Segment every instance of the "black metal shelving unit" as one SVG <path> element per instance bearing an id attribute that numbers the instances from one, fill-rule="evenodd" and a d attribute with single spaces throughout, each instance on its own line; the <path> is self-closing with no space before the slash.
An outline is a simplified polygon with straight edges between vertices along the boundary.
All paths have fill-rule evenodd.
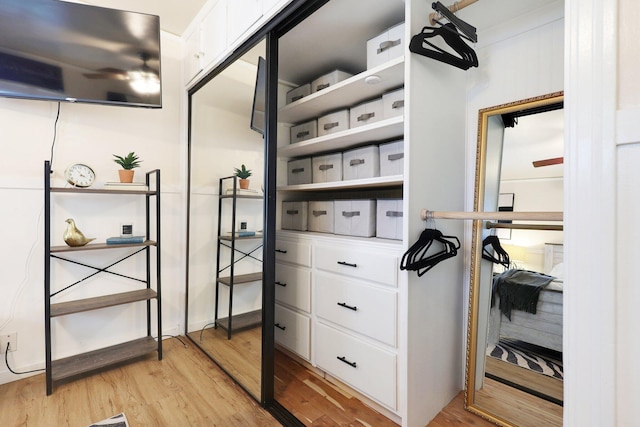
<path id="1" fill-rule="evenodd" d="M 44 162 L 44 180 L 45 218 L 44 222 L 45 246 L 44 256 L 45 274 L 44 280 L 45 304 L 46 389 L 48 396 L 52 393 L 55 382 L 90 372 L 119 363 L 156 351 L 158 355 L 158 360 L 162 360 L 161 317 L 160 208 L 160 171 L 156 169 L 146 173 L 146 185 L 148 190 L 126 190 L 65 187 L 51 187 L 51 166 L 49 161 Z M 51 246 L 51 205 L 52 193 L 62 193 L 80 195 L 103 195 L 144 196 L 146 200 L 146 234 L 143 243 L 123 244 L 90 243 L 82 247 Z M 111 346 L 61 359 L 52 360 L 52 333 L 51 328 L 52 318 L 146 300 L 146 336 Z M 101 273 L 117 275 L 145 285 L 136 288 L 130 291 L 64 302 L 52 303 L 52 298 L 64 291 L 83 282 L 87 279 Z M 68 262 L 95 270 L 85 277 L 52 293 L 51 288 L 51 264 L 53 260 Z M 127 248 L 132 252 L 106 267 L 96 267 L 64 257 L 65 253 L 100 250 L 120 249 Z M 112 272 L 109 268 L 139 253 L 144 253 L 146 257 L 146 278 L 142 279 Z M 153 338 L 151 334 L 152 320 L 152 303 L 155 299 L 156 305 L 158 339 Z M 152 197 L 155 204 L 155 238 L 151 241 L 151 223 Z M 155 265 L 155 290 L 152 285 L 151 253 L 152 247 L 156 250 Z"/>
<path id="2" fill-rule="evenodd" d="M 262 260 L 252 255 L 262 247 L 262 235 L 258 234 L 251 236 L 237 236 L 236 217 L 237 219 L 238 200 L 244 199 L 262 201 L 264 196 L 239 193 L 237 176 L 230 176 L 219 179 L 219 194 L 217 240 L 217 246 L 215 304 L 215 328 L 219 326 L 227 331 L 227 338 L 231 340 L 232 332 L 253 327 L 262 324 L 262 310 L 256 310 L 240 314 L 233 315 L 233 293 L 235 285 L 253 282 L 262 281 L 262 271 L 248 274 L 235 274 L 235 267 L 236 263 L 246 258 L 250 258 L 262 262 Z M 219 298 L 221 285 L 229 287 L 229 292 L 227 316 L 223 318 L 219 318 Z M 222 229 L 223 203 L 231 202 L 231 231 L 228 236 L 223 234 Z M 241 250 L 235 245 L 239 241 L 247 241 L 251 240 L 260 242 L 248 251 Z M 230 252 L 230 263 L 221 267 L 221 252 L 222 248 L 228 248 Z M 232 179 L 231 194 L 224 194 L 224 184 Z M 228 270 L 228 275 L 221 276 Z"/>

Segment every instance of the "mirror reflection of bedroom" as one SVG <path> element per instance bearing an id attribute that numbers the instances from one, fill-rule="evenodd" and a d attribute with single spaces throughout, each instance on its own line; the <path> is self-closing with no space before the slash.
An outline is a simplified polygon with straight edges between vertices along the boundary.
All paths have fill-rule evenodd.
<path id="1" fill-rule="evenodd" d="M 480 271 L 480 301 L 477 318 L 478 325 L 475 405 L 496 414 L 510 423 L 521 426 L 528 425 L 521 414 L 527 411 L 520 407 L 506 404 L 506 396 L 529 396 L 519 401 L 532 405 L 546 425 L 562 425 L 563 383 L 562 349 L 563 277 L 563 233 L 560 221 L 485 221 L 482 233 L 483 258 Z M 563 212 L 563 111 L 560 103 L 541 109 L 557 108 L 551 111 L 518 111 L 507 114 L 495 114 L 488 117 L 484 198 L 484 210 L 516 212 Z M 500 396 L 499 408 L 493 408 L 496 396 Z"/>

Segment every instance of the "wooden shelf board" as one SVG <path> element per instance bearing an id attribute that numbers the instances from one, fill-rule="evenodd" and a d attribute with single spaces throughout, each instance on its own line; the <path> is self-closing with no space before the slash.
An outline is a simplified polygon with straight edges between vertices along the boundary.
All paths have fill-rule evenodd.
<path id="1" fill-rule="evenodd" d="M 55 317 L 65 315 L 87 311 L 114 306 L 135 302 L 149 300 L 157 297 L 157 294 L 153 289 L 144 289 L 96 297 L 72 301 L 51 304 L 51 317 Z"/>
<path id="2" fill-rule="evenodd" d="M 66 252 L 82 251 L 91 250 L 112 249 L 130 247 L 155 246 L 157 243 L 151 240 L 147 240 L 141 243 L 121 244 L 91 243 L 83 246 L 75 247 L 66 246 L 66 245 L 53 246 L 49 249 L 51 253 Z"/>
<path id="3" fill-rule="evenodd" d="M 263 272 L 256 272 L 258 273 L 253 273 L 238 275 L 234 276 L 234 285 L 253 282 L 262 280 Z M 227 277 L 222 277 L 218 278 L 218 282 L 225 285 L 230 286 L 230 276 L 225 276 Z"/>
<path id="4" fill-rule="evenodd" d="M 293 102 L 280 109 L 278 113 L 278 121 L 286 123 L 297 123 L 320 116 L 338 109 L 352 107 L 362 102 L 379 96 L 383 93 L 404 85 L 404 57 L 402 56 L 379 66 L 365 71 L 334 85 Z M 369 84 L 365 82 L 366 78 L 375 75 L 381 79 L 377 84 Z"/>
<path id="5" fill-rule="evenodd" d="M 152 352 L 158 350 L 158 342 L 151 337 L 145 337 L 139 339 L 92 351 L 57 360 L 53 360 L 51 368 L 52 378 L 55 381 L 96 370 L 144 355 Z"/>
<path id="6" fill-rule="evenodd" d="M 248 199 L 263 200 L 263 196 L 261 195 L 251 195 L 239 194 L 235 196 L 238 199 Z M 230 199 L 234 197 L 234 195 L 232 194 L 225 194 L 220 196 L 221 199 Z"/>
<path id="7" fill-rule="evenodd" d="M 249 328 L 260 325 L 262 320 L 262 311 L 260 310 L 253 311 L 232 316 L 232 328 L 234 332 L 240 330 Z M 228 323 L 229 317 L 226 318 L 218 319 L 217 324 L 223 329 L 228 331 Z"/>
<path id="8" fill-rule="evenodd" d="M 154 190 L 127 190 L 105 189 L 80 188 L 70 187 L 53 187 L 49 190 L 52 192 L 63 193 L 92 194 L 117 194 L 122 195 L 122 194 L 145 195 L 154 195 L 158 192 Z"/>
<path id="9" fill-rule="evenodd" d="M 237 236 L 236 235 L 235 240 L 248 240 L 263 239 L 263 234 L 261 233 L 256 233 L 256 235 L 252 236 Z M 219 236 L 220 240 L 227 241 L 231 241 L 233 237 L 229 236 Z"/>
<path id="10" fill-rule="evenodd" d="M 404 134 L 404 116 L 397 116 L 367 125 L 349 129 L 331 134 L 318 137 L 278 148 L 278 156 L 282 158 L 291 158 L 326 152 L 339 151 L 360 145 L 364 143 L 372 143 L 376 141 L 387 141 L 396 138 L 401 139 Z"/>
<path id="11" fill-rule="evenodd" d="M 361 189 L 364 188 L 401 186 L 403 183 L 403 175 L 395 175 L 393 176 L 389 176 L 372 178 L 351 180 L 335 182 L 280 186 L 276 189 L 279 191 L 312 191 L 333 190 L 357 188 Z"/>

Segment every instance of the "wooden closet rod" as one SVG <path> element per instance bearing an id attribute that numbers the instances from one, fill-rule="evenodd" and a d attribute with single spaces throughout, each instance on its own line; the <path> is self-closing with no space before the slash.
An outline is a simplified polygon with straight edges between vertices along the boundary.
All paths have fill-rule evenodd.
<path id="1" fill-rule="evenodd" d="M 423 221 L 431 218 L 436 219 L 480 220 L 511 220 L 534 221 L 563 221 L 563 212 L 477 212 L 435 211 L 430 211 L 426 209 L 421 209 L 420 216 Z"/>
<path id="2" fill-rule="evenodd" d="M 541 224 L 526 224 L 518 223 L 520 224 L 508 223 L 503 223 L 489 222 L 485 225 L 487 229 L 515 229 L 532 230 L 555 231 L 563 231 L 563 225 Z"/>
<path id="3" fill-rule="evenodd" d="M 460 0 L 455 2 L 450 6 L 447 7 L 450 11 L 454 13 L 478 1 L 479 0 Z M 435 21 L 439 16 L 438 12 L 434 12 L 429 14 L 429 21 L 431 25 L 435 25 Z"/>

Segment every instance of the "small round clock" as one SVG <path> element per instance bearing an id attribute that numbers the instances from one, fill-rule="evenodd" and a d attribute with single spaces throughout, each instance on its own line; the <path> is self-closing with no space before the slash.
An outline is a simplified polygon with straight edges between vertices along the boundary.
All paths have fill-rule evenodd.
<path id="1" fill-rule="evenodd" d="M 84 188 L 91 186 L 95 180 L 95 174 L 91 167 L 84 164 L 77 163 L 69 166 L 65 171 L 65 177 L 68 183 L 77 187 Z"/>

